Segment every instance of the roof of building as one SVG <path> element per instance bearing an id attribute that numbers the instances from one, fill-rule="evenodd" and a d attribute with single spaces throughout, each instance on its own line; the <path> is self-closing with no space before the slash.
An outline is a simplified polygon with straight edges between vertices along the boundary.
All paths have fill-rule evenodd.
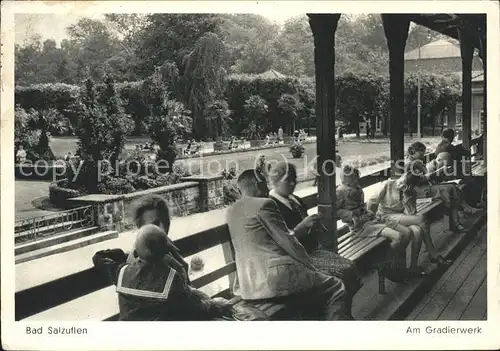
<path id="1" fill-rule="evenodd" d="M 446 58 L 461 57 L 461 54 L 459 45 L 454 43 L 447 40 L 441 39 L 442 40 L 437 40 L 420 47 L 420 59 Z M 418 48 L 405 53 L 405 60 L 419 60 L 419 50 Z"/>

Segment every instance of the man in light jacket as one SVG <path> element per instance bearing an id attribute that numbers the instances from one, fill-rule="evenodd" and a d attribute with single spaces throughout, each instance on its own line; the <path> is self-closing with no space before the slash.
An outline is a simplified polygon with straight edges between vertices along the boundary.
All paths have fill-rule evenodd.
<path id="1" fill-rule="evenodd" d="M 268 185 L 265 177 L 253 169 L 242 172 L 238 179 L 238 186 L 243 196 L 227 211 L 227 220 L 234 250 L 237 269 L 237 275 L 232 289 L 234 294 L 246 300 L 255 300 L 285 298 L 292 305 L 297 304 L 297 308 L 302 310 L 301 305 L 306 302 L 308 315 L 302 317 L 320 320 L 348 320 L 352 318 L 345 304 L 345 287 L 342 281 L 337 278 L 323 274 L 314 267 L 306 251 L 296 238 L 308 234 L 319 218 L 317 215 L 307 217 L 294 228 L 287 228 L 279 209 L 273 200 L 268 198 Z"/>

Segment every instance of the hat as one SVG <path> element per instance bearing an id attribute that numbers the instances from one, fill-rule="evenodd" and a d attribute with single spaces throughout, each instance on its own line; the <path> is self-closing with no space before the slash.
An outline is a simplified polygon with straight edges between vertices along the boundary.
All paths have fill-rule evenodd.
<path id="1" fill-rule="evenodd" d="M 294 176 L 295 177 L 297 176 L 296 172 L 296 168 L 293 164 L 286 162 L 281 162 L 271 169 L 270 170 L 270 179 L 273 184 L 284 180 L 290 176 Z"/>
<path id="2" fill-rule="evenodd" d="M 159 227 L 155 225 L 149 224 L 140 228 L 135 243 L 135 252 L 138 257 L 148 262 L 161 260 L 169 251 L 169 244 L 167 234 Z"/>
<path id="3" fill-rule="evenodd" d="M 360 175 L 359 170 L 356 168 L 349 165 L 345 165 L 342 170 L 340 176 L 342 183 L 346 185 L 352 186 L 359 179 Z"/>

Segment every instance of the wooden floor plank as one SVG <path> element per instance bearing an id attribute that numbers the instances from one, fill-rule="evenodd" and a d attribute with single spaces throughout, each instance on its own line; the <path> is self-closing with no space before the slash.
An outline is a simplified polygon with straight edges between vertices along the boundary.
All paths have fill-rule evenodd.
<path id="1" fill-rule="evenodd" d="M 478 244 L 482 237 L 478 237 L 469 244 L 460 255 L 447 270 L 441 278 L 433 287 L 422 299 L 422 300 L 412 311 L 408 316 L 406 320 L 414 320 L 418 315 L 435 295 L 442 287 L 448 279 L 462 263 L 467 257 L 473 248 L 478 245 Z"/>
<path id="2" fill-rule="evenodd" d="M 464 312 L 459 319 L 463 320 L 481 320 L 485 319 L 485 317 L 487 310 L 487 277 L 485 277 L 481 285 L 468 305 Z"/>
<path id="3" fill-rule="evenodd" d="M 486 277 L 486 271 L 487 265 L 486 254 L 483 254 L 479 262 L 474 267 L 467 277 L 463 277 L 463 283 L 457 291 L 446 307 L 441 313 L 437 320 L 459 320 L 461 315 L 463 313 Z"/>
<path id="4" fill-rule="evenodd" d="M 481 258 L 484 251 L 478 246 L 474 246 L 467 259 L 463 261 L 457 269 L 451 274 L 443 285 L 423 309 L 416 318 L 416 320 L 436 320 L 442 311 L 448 304 L 462 284 L 464 278 L 470 273 Z"/>

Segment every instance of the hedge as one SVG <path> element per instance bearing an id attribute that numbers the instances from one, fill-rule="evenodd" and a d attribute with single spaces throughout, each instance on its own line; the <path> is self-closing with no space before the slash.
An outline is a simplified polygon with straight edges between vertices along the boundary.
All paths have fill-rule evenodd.
<path id="1" fill-rule="evenodd" d="M 298 96 L 304 108 L 299 118 L 301 127 L 306 127 L 308 118 L 311 126 L 315 127 L 315 84 L 313 79 L 289 77 L 281 78 L 265 78 L 248 75 L 229 75 L 225 97 L 233 114 L 233 134 L 239 135 L 249 123 L 244 110 L 245 101 L 252 95 L 257 95 L 266 100 L 268 107 L 267 117 L 270 131 L 276 131 L 279 126 L 287 126 L 280 113 L 277 102 L 282 94 L 290 94 Z M 336 100 L 337 120 L 346 122 L 352 132 L 360 117 L 377 115 L 385 121 L 388 115 L 388 106 L 389 90 L 388 77 L 369 74 L 347 73 L 336 77 Z M 56 108 L 74 124 L 77 120 L 78 112 L 77 105 L 80 89 L 78 85 L 56 84 L 40 84 L 27 87 L 17 86 L 15 90 L 15 102 L 25 109 L 33 108 L 37 109 Z M 460 95 L 460 84 L 457 80 L 440 75 L 428 75 L 422 76 L 422 97 L 426 99 L 424 115 L 434 116 L 455 102 Z M 135 121 L 135 133 L 144 132 L 144 123 L 149 115 L 147 90 L 143 81 L 117 83 L 117 89 L 124 103 L 125 113 L 130 114 Z M 416 108 L 416 87 L 414 75 L 406 75 L 405 80 L 406 89 L 405 96 L 406 113 L 413 121 Z M 96 85 L 97 91 L 101 90 L 104 86 Z"/>

